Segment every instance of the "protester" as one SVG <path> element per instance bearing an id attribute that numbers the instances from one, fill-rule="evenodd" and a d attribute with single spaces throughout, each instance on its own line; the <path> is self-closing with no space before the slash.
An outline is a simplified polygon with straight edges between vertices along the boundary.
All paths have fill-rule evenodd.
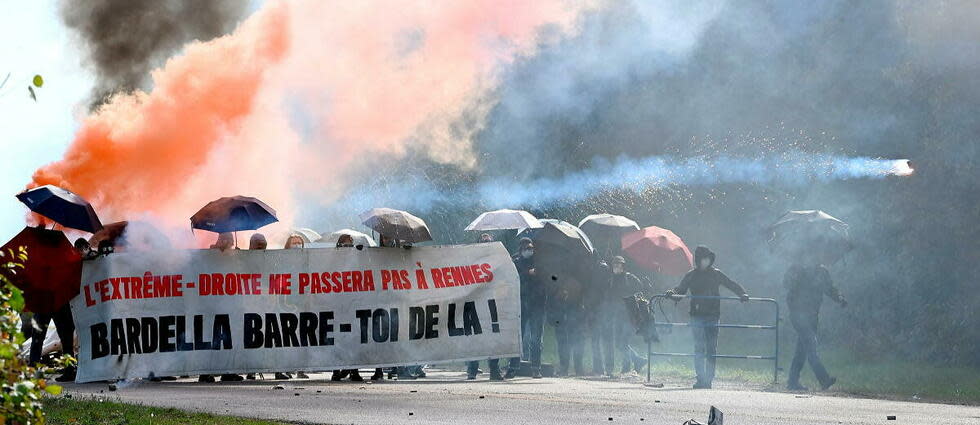
<path id="1" fill-rule="evenodd" d="M 219 233 L 216 242 L 209 248 L 218 250 L 224 252 L 234 247 L 234 237 L 232 233 L 224 232 L 226 233 Z M 235 374 L 223 374 L 220 378 L 222 382 L 236 382 L 244 380 L 242 376 Z M 199 375 L 199 382 L 210 383 L 215 382 L 215 378 L 211 375 Z"/>
<path id="2" fill-rule="evenodd" d="M 605 326 L 601 327 L 602 331 L 604 366 L 605 376 L 615 376 L 615 363 L 616 351 L 620 351 L 623 359 L 621 373 L 630 373 L 632 362 L 638 373 L 644 362 L 639 361 L 629 345 L 629 337 L 633 334 L 632 327 L 623 299 L 638 293 L 645 294 L 651 292 L 652 288 L 642 283 L 639 278 L 625 270 L 626 260 L 621 256 L 615 256 L 610 261 L 610 273 L 604 285 L 601 285 L 603 295 L 601 299 L 600 313 Z"/>
<path id="3" fill-rule="evenodd" d="M 359 373 L 359 369 L 350 369 L 346 370 L 337 370 L 333 371 L 331 378 L 332 381 L 340 381 L 349 376 L 350 380 L 356 382 L 360 382 L 364 380 Z M 338 248 L 349 248 L 354 247 L 354 242 L 352 236 L 347 234 L 343 234 L 338 239 L 336 246 Z"/>
<path id="4" fill-rule="evenodd" d="M 53 321 L 61 343 L 63 355 L 74 356 L 75 327 L 69 302 L 65 304 L 52 313 L 35 313 L 32 318 L 33 324 L 31 331 L 31 342 L 29 354 L 29 362 L 35 366 L 40 360 L 49 325 Z M 77 374 L 76 366 L 67 366 L 60 371 L 61 375 L 54 380 L 60 382 L 73 382 Z M 75 248 L 80 256 L 84 259 L 90 258 L 90 245 L 84 238 L 78 238 L 74 243 Z"/>
<path id="5" fill-rule="evenodd" d="M 219 233 L 216 242 L 209 248 L 216 249 L 222 252 L 234 248 L 235 241 L 234 237 L 232 233 L 224 232 L 226 233 Z"/>
<path id="6" fill-rule="evenodd" d="M 263 250 L 267 249 L 267 241 L 264 235 L 260 233 L 255 233 L 250 237 L 249 244 L 249 250 Z"/>
<path id="7" fill-rule="evenodd" d="M 250 237 L 249 244 L 249 250 L 263 250 L 267 249 L 267 241 L 264 235 L 260 233 L 255 233 Z M 251 380 L 257 379 L 255 373 L 250 373 L 246 375 L 246 379 Z"/>
<path id="8" fill-rule="evenodd" d="M 817 350 L 818 340 L 817 336 L 819 311 L 825 295 L 846 308 L 847 302 L 833 283 L 828 270 L 823 265 L 817 264 L 802 265 L 795 264 L 787 270 L 784 278 L 791 323 L 797 334 L 797 346 L 790 368 L 787 385 L 790 390 L 804 391 L 808 389 L 799 383 L 800 374 L 807 361 L 820 384 L 822 390 L 826 390 L 836 383 L 836 378 L 830 376 L 819 358 Z"/>
<path id="9" fill-rule="evenodd" d="M 301 235 L 297 234 L 291 234 L 287 239 L 285 243 L 284 249 L 305 249 L 305 241 Z M 288 373 L 276 372 L 275 375 L 276 380 L 292 379 L 292 375 Z M 295 375 L 297 379 L 308 379 L 309 377 L 304 371 L 297 371 Z"/>
<path id="10" fill-rule="evenodd" d="M 537 278 L 534 266 L 534 247 L 532 239 L 524 237 L 520 240 L 518 252 L 512 257 L 520 279 L 521 308 L 522 314 L 523 343 L 529 353 L 529 358 L 531 365 L 532 378 L 541 379 L 541 361 L 542 341 L 547 301 L 547 292 L 545 286 Z M 517 370 L 512 362 L 504 378 L 516 376 Z"/>
<path id="11" fill-rule="evenodd" d="M 570 272 L 563 276 L 552 275 L 550 278 L 548 299 L 549 303 L 548 313 L 548 321 L 555 329 L 556 342 L 559 360 L 559 366 L 556 376 L 568 376 L 571 365 L 574 365 L 574 373 L 578 376 L 584 376 L 584 353 L 583 338 L 584 340 L 586 310 L 584 305 L 585 299 L 582 289 L 586 286 L 579 281 L 576 272 Z M 573 264 L 568 264 L 570 270 L 576 269 Z"/>
<path id="12" fill-rule="evenodd" d="M 517 372 L 520 367 L 520 357 L 515 357 L 510 360 L 510 364 L 508 368 L 507 377 L 501 374 L 499 363 L 500 359 L 494 358 L 487 361 L 490 372 L 490 381 L 499 381 L 516 376 Z M 469 361 L 467 368 L 467 380 L 474 380 L 479 373 L 479 361 Z M 488 233 L 482 233 L 479 238 L 478 243 L 491 243 L 495 239 Z"/>
<path id="13" fill-rule="evenodd" d="M 715 372 L 718 330 L 717 326 L 720 318 L 720 298 L 695 298 L 699 297 L 720 297 L 719 287 L 724 286 L 741 298 L 743 302 L 750 298 L 743 287 L 729 278 L 718 269 L 713 267 L 716 255 L 705 246 L 697 246 L 694 256 L 695 268 L 688 272 L 677 287 L 666 292 L 667 296 L 672 298 L 676 295 L 682 295 L 690 291 L 692 296 L 690 304 L 690 322 L 695 344 L 695 352 L 694 361 L 697 378 L 694 389 L 710 389 Z"/>

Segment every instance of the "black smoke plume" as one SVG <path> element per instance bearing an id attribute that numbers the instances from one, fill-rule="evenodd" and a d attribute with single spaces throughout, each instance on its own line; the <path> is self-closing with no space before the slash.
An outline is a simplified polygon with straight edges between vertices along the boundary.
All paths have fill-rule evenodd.
<path id="1" fill-rule="evenodd" d="M 229 32 L 243 16 L 248 2 L 233 0 L 97 0 L 75 1 L 65 0 L 61 2 L 60 12 L 65 25 L 76 33 L 86 48 L 88 64 L 95 73 L 96 80 L 90 103 L 92 110 L 103 104 L 113 93 L 130 91 L 147 87 L 151 70 L 177 51 L 186 43 L 193 40 L 207 40 Z"/>

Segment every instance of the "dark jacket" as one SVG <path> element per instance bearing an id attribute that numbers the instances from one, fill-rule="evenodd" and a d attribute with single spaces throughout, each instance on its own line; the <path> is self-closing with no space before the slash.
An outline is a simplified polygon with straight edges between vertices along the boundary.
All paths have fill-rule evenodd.
<path id="1" fill-rule="evenodd" d="M 825 295 L 837 302 L 842 302 L 843 298 L 833 283 L 828 270 L 823 266 L 806 267 L 799 265 L 793 265 L 787 271 L 784 277 L 784 285 L 787 291 L 787 301 L 791 315 L 799 315 L 809 318 L 816 318 Z"/>
<path id="2" fill-rule="evenodd" d="M 537 277 L 530 274 L 529 271 L 534 268 L 533 256 L 530 258 L 525 258 L 518 253 L 511 258 L 518 272 L 520 281 L 520 291 L 522 307 L 522 311 L 527 312 L 530 308 L 542 309 L 546 303 L 547 295 L 547 291 L 545 285 L 540 282 Z"/>
<path id="3" fill-rule="evenodd" d="M 672 291 L 677 294 L 686 294 L 689 290 L 692 296 L 720 296 L 719 287 L 723 286 L 740 296 L 747 293 L 743 287 L 729 278 L 722 272 L 710 265 L 704 270 L 697 269 L 700 259 L 705 258 L 710 259 L 710 264 L 714 263 L 715 254 L 705 247 L 701 246 L 696 248 L 694 258 L 695 268 L 686 274 L 679 285 Z M 690 306 L 690 315 L 717 319 L 720 315 L 720 299 L 691 299 Z"/>

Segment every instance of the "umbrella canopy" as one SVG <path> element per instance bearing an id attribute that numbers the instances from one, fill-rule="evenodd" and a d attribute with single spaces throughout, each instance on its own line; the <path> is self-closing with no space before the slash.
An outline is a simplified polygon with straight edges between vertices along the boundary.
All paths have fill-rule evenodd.
<path id="1" fill-rule="evenodd" d="M 89 239 L 89 243 L 94 250 L 104 241 L 109 241 L 116 252 L 122 252 L 128 249 L 141 250 L 170 249 L 171 245 L 169 239 L 155 227 L 144 221 L 121 221 L 106 225 Z"/>
<path id="2" fill-rule="evenodd" d="M 468 231 L 499 230 L 533 228 L 540 228 L 544 225 L 531 214 L 522 210 L 502 209 L 493 211 L 484 212 L 464 229 Z"/>
<path id="3" fill-rule="evenodd" d="M 298 235 L 303 239 L 305 243 L 310 243 L 318 241 L 321 239 L 321 234 L 309 228 L 291 228 L 289 235 Z"/>
<path id="4" fill-rule="evenodd" d="M 595 250 L 593 242 L 586 233 L 576 226 L 562 220 L 554 219 L 539 219 L 543 226 L 549 223 L 559 226 L 567 226 L 574 230 L 578 236 L 585 244 L 588 248 L 590 252 L 594 252 Z M 535 234 L 541 229 L 529 229 L 525 228 L 518 231 L 518 235 L 523 234 L 533 239 Z"/>
<path id="5" fill-rule="evenodd" d="M 535 261 L 541 261 L 540 254 L 546 253 L 550 255 L 560 256 L 563 261 L 572 260 L 577 257 L 586 257 L 591 255 L 594 251 L 587 237 L 580 229 L 566 222 L 559 222 L 547 221 L 542 228 L 534 232 L 532 239 L 536 248 Z"/>
<path id="6" fill-rule="evenodd" d="M 368 235 L 364 233 L 350 229 L 342 229 L 328 234 L 324 234 L 317 242 L 325 243 L 335 245 L 341 236 L 346 234 L 351 236 L 355 247 L 359 245 L 369 247 L 375 247 L 379 245 Z"/>
<path id="7" fill-rule="evenodd" d="M 427 241 L 433 240 L 426 224 L 422 219 L 404 211 L 387 208 L 375 208 L 361 214 L 360 217 L 365 225 L 382 235 L 395 239 L 411 243 Z"/>
<path id="8" fill-rule="evenodd" d="M 54 313 L 79 293 L 81 273 L 81 258 L 63 232 L 33 227 L 27 227 L 0 248 L 5 252 L 17 252 L 21 246 L 26 248 L 27 258 L 22 269 L 17 270 L 16 274 L 8 275 L 13 284 L 24 291 L 27 310 L 37 313 Z"/>
<path id="9" fill-rule="evenodd" d="M 191 217 L 192 228 L 221 233 L 248 230 L 255 230 L 264 226 L 278 221 L 275 210 L 256 198 L 241 196 L 220 198 L 207 204 Z"/>
<path id="10" fill-rule="evenodd" d="M 21 193 L 15 196 L 33 211 L 52 220 L 65 227 L 94 233 L 102 228 L 102 224 L 91 205 L 81 197 L 65 189 L 51 185 L 44 185 Z"/>
<path id="11" fill-rule="evenodd" d="M 832 264 L 839 260 L 852 247 L 848 231 L 848 225 L 842 221 L 820 210 L 800 210 L 796 211 L 788 211 L 767 229 L 771 249 L 780 253 L 784 256 L 798 258 L 813 258 L 824 264 Z"/>
<path id="12" fill-rule="evenodd" d="M 680 237 L 669 230 L 655 226 L 651 226 L 623 235 L 621 239 L 621 247 L 624 253 L 638 265 L 648 270 L 671 275 L 682 275 L 691 269 L 693 264 L 693 258 L 689 249 Z"/>
<path id="13" fill-rule="evenodd" d="M 594 214 L 586 217 L 580 221 L 578 227 L 589 236 L 590 240 L 595 244 L 599 245 L 609 251 L 618 251 L 620 247 L 620 241 L 622 236 L 633 231 L 641 229 L 636 222 L 628 218 L 622 216 L 609 214 Z"/>

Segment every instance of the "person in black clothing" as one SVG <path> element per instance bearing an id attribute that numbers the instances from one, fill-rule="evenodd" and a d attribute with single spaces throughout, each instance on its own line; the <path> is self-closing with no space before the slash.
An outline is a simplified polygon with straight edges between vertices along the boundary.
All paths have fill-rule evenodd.
<path id="1" fill-rule="evenodd" d="M 695 346 L 694 362 L 697 378 L 694 388 L 710 389 L 715 373 L 715 357 L 717 349 L 718 324 L 720 316 L 720 299 L 692 298 L 690 304 L 690 324 L 694 338 Z M 705 246 L 697 246 L 694 256 L 695 268 L 688 272 L 677 287 L 666 292 L 667 297 L 684 294 L 690 291 L 692 296 L 716 297 L 720 295 L 719 289 L 722 285 L 736 294 L 744 301 L 748 301 L 749 297 L 744 288 L 713 266 L 716 255 Z"/>
<path id="2" fill-rule="evenodd" d="M 29 353 L 29 362 L 35 366 L 40 360 L 49 325 L 53 320 L 62 346 L 62 354 L 74 356 L 74 339 L 75 328 L 70 303 L 66 303 L 52 313 L 35 313 L 32 319 L 34 323 L 31 329 L 31 343 Z M 74 243 L 74 247 L 84 261 L 92 258 L 89 242 L 83 238 L 78 238 Z M 76 379 L 77 370 L 75 366 L 68 366 L 63 369 L 56 381 L 61 382 L 72 382 Z"/>
<path id="3" fill-rule="evenodd" d="M 605 375 L 614 376 L 616 351 L 621 351 L 623 360 L 621 373 L 628 373 L 632 362 L 637 361 L 636 369 L 640 368 L 640 362 L 634 359 L 635 354 L 629 346 L 629 337 L 633 334 L 632 327 L 623 298 L 639 293 L 645 295 L 653 289 L 642 283 L 639 278 L 625 270 L 626 260 L 621 256 L 615 256 L 610 261 L 610 272 L 600 286 L 602 291 L 600 309 L 604 326 L 600 327 L 604 351 L 603 355 Z"/>
<path id="4" fill-rule="evenodd" d="M 821 265 L 801 265 L 795 264 L 788 269 L 784 278 L 791 323 L 798 337 L 796 350 L 791 365 L 787 385 L 790 390 L 808 390 L 798 381 L 805 362 L 809 363 L 823 390 L 828 389 L 836 382 L 836 378 L 830 376 L 820 360 L 817 350 L 817 335 L 819 311 L 825 295 L 845 307 L 847 302 L 834 285 L 827 269 Z"/>
<path id="5" fill-rule="evenodd" d="M 510 359 L 510 364 L 508 368 L 507 376 L 502 375 L 499 364 L 499 359 L 490 359 L 487 361 L 490 372 L 490 381 L 498 381 L 514 377 L 519 369 L 520 365 L 520 357 Z M 479 361 L 470 361 L 467 365 L 467 380 L 474 380 L 479 373 Z M 493 236 L 488 233 L 482 233 L 479 238 L 478 243 L 489 243 L 494 242 Z"/>
<path id="6" fill-rule="evenodd" d="M 519 248 L 516 254 L 512 257 L 519 274 L 522 312 L 524 346 L 528 348 L 532 372 L 532 378 L 541 378 L 541 360 L 543 329 L 545 319 L 547 299 L 547 292 L 543 283 L 538 280 L 534 266 L 534 246 L 531 238 L 522 238 L 519 243 Z M 513 359 L 511 365 L 507 372 L 507 377 L 517 376 Z"/>

